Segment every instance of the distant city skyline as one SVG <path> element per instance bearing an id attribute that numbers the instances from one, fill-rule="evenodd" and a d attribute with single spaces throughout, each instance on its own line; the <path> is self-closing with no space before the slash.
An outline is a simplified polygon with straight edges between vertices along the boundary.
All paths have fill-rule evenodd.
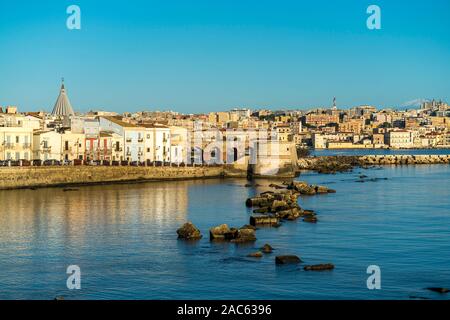
<path id="1" fill-rule="evenodd" d="M 63 76 L 75 112 L 86 112 L 90 110 L 106 110 L 120 113 L 150 110 L 171 110 L 187 114 L 226 110 L 236 107 L 265 108 L 275 110 L 323 107 L 331 107 L 335 96 L 338 108 L 369 104 L 378 107 L 401 107 L 422 99 L 441 99 L 449 102 L 450 84 L 450 22 L 447 17 L 450 7 L 449 1 L 374 1 L 370 2 L 354 0 L 336 2 L 322 1 L 311 2 L 301 1 L 194 1 L 114 1 L 62 1 L 49 0 L 36 3 L 20 1 L 0 3 L 0 71 L 0 106 L 17 105 L 21 111 L 53 111 Z M 82 30 L 66 29 L 66 7 L 76 3 L 82 11 Z M 382 30 L 366 29 L 366 7 L 376 3 L 382 11 Z"/>

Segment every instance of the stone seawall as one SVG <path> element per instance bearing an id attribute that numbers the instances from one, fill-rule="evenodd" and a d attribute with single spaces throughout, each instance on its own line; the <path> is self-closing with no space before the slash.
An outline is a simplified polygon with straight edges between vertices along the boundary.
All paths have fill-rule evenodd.
<path id="1" fill-rule="evenodd" d="M 320 172 L 330 173 L 348 170 L 352 167 L 359 166 L 382 165 L 410 165 L 433 164 L 450 164 L 450 155 L 367 155 L 365 156 L 326 156 L 302 158 L 298 160 L 298 169 L 303 170 L 314 170 Z"/>
<path id="2" fill-rule="evenodd" d="M 359 159 L 363 165 L 393 165 L 397 164 L 404 165 L 433 164 L 450 164 L 450 155 L 371 155 L 369 156 L 363 156 L 359 157 Z"/>
<path id="3" fill-rule="evenodd" d="M 207 178 L 215 178 L 224 177 L 226 173 L 225 168 L 220 166 L 214 167 L 131 167 L 75 166 L 68 166 L 66 167 L 20 167 L 0 168 L 0 189 L 10 189 L 43 187 L 56 186 L 63 186 L 110 183 L 133 182 L 159 180 L 177 180 Z M 238 176 L 237 172 L 234 176 Z"/>

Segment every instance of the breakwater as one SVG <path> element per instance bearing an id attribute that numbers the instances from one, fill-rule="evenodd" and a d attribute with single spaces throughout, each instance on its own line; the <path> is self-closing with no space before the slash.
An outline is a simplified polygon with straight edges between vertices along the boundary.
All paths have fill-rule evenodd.
<path id="1" fill-rule="evenodd" d="M 398 164 L 403 165 L 434 164 L 450 164 L 450 155 L 370 155 L 368 156 L 360 156 L 359 161 L 364 165 L 373 165 L 377 164 L 381 165 L 385 165 Z"/>
<path id="2" fill-rule="evenodd" d="M 450 164 L 450 155 L 366 155 L 362 156 L 328 156 L 308 157 L 299 159 L 297 163 L 298 170 L 313 170 L 322 173 L 331 173 L 348 171 L 357 166 L 386 165 L 411 165 L 434 164 Z"/>

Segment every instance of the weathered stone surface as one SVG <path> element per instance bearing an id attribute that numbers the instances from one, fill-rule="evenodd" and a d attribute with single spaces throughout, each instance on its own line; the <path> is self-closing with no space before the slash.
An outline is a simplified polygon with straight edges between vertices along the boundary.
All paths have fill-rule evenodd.
<path id="1" fill-rule="evenodd" d="M 55 186 L 67 186 L 84 185 L 104 183 L 127 182 L 135 182 L 158 180 L 179 180 L 197 178 L 224 177 L 224 167 L 219 166 L 215 167 L 210 167 L 206 166 L 200 167 L 155 167 L 151 166 L 145 167 L 123 166 L 73 166 L 43 167 L 0 167 L 0 189 L 31 188 Z"/>
<path id="2" fill-rule="evenodd" d="M 269 206 L 270 203 L 268 201 L 265 197 L 253 197 L 255 198 L 250 198 L 246 200 L 246 206 L 249 207 L 265 207 Z"/>
<path id="3" fill-rule="evenodd" d="M 279 219 L 277 217 L 273 217 L 264 215 L 252 215 L 250 218 L 250 224 L 254 226 L 261 225 L 276 225 L 279 223 Z"/>
<path id="4" fill-rule="evenodd" d="M 263 207 L 261 208 L 255 209 L 254 208 L 253 213 L 267 213 L 271 210 L 270 209 L 269 207 Z"/>
<path id="5" fill-rule="evenodd" d="M 278 264 L 297 264 L 302 262 L 300 258 L 298 256 L 292 255 L 285 255 L 281 256 L 277 256 L 275 259 L 275 263 Z"/>
<path id="6" fill-rule="evenodd" d="M 230 233 L 231 231 L 227 224 L 224 224 L 217 226 L 210 229 L 210 239 L 213 240 L 225 240 L 225 234 Z"/>
<path id="7" fill-rule="evenodd" d="M 202 238 L 202 236 L 200 230 L 194 225 L 190 222 L 187 222 L 181 227 L 177 230 L 178 237 L 179 239 L 192 240 L 197 240 L 201 238 Z"/>
<path id="8" fill-rule="evenodd" d="M 239 243 L 250 242 L 256 241 L 255 230 L 253 229 L 239 229 L 237 233 L 235 237 L 235 238 L 232 239 L 231 242 Z"/>
<path id="9" fill-rule="evenodd" d="M 256 227 L 248 224 L 247 224 L 243 226 L 239 229 L 251 229 L 256 230 Z"/>
<path id="10" fill-rule="evenodd" d="M 334 265 L 330 263 L 326 263 L 328 264 L 309 265 L 305 266 L 304 269 L 306 271 L 319 271 L 332 270 L 334 269 Z"/>
<path id="11" fill-rule="evenodd" d="M 273 204 L 272 202 L 271 210 L 274 212 L 288 209 L 289 207 L 285 200 L 274 200 Z"/>

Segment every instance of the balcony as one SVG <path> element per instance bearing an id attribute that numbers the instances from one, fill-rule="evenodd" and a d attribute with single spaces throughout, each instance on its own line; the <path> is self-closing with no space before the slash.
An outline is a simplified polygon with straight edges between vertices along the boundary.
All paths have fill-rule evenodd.
<path id="1" fill-rule="evenodd" d="M 131 138 L 127 138 L 126 141 L 127 143 L 131 143 L 132 141 L 132 139 Z"/>
<path id="2" fill-rule="evenodd" d="M 13 149 L 15 148 L 15 144 L 14 143 L 10 143 L 6 142 L 4 144 L 5 149 Z"/>
<path id="3" fill-rule="evenodd" d="M 144 139 L 143 138 L 139 138 L 138 141 L 140 143 L 144 142 Z"/>
<path id="4" fill-rule="evenodd" d="M 31 148 L 31 143 L 23 143 L 22 147 L 25 149 L 27 149 Z"/>

